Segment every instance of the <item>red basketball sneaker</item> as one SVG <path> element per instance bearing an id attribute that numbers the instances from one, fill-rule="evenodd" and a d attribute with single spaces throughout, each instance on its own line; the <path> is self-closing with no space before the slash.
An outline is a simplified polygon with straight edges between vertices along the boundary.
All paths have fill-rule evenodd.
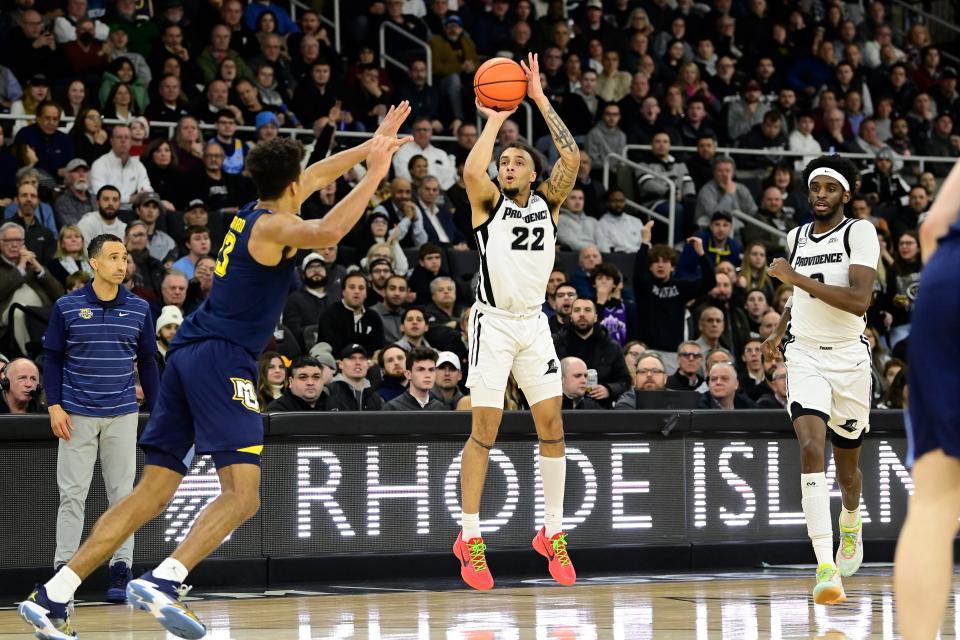
<path id="1" fill-rule="evenodd" d="M 468 542 L 463 540 L 461 530 L 453 548 L 454 553 L 461 563 L 461 575 L 466 584 L 475 589 L 482 590 L 488 590 L 493 588 L 494 582 L 486 561 L 485 554 L 486 545 L 481 537 L 471 538 Z"/>
<path id="2" fill-rule="evenodd" d="M 548 559 L 550 575 L 561 585 L 573 585 L 576 581 L 576 573 L 568 554 L 565 532 L 560 532 L 548 539 L 545 535 L 545 528 L 541 528 L 531 543 L 535 550 Z"/>

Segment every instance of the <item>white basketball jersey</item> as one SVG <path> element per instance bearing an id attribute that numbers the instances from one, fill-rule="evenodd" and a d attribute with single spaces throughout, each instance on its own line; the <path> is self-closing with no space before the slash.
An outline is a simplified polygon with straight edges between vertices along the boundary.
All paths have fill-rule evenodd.
<path id="1" fill-rule="evenodd" d="M 547 283 L 555 261 L 556 229 L 548 203 L 538 192 L 532 192 L 525 209 L 502 194 L 488 220 L 475 230 L 480 262 L 479 278 L 476 294 L 478 302 L 512 313 L 523 314 L 539 309 L 544 302 Z"/>
<path id="2" fill-rule="evenodd" d="M 875 227 L 868 221 L 847 218 L 831 230 L 818 236 L 813 233 L 813 223 L 809 223 L 788 232 L 788 247 L 792 248 L 790 259 L 791 264 L 797 272 L 829 285 L 849 287 L 849 268 L 853 263 L 876 269 L 879 259 L 880 250 Z M 860 340 L 866 325 L 866 319 L 830 305 L 795 286 L 789 328 L 789 334 L 820 344 L 837 344 Z"/>

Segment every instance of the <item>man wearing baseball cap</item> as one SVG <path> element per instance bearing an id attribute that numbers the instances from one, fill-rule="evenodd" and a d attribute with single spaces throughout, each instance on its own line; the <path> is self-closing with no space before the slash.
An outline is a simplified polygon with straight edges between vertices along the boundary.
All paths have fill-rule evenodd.
<path id="1" fill-rule="evenodd" d="M 134 210 L 138 218 L 146 225 L 148 236 L 148 249 L 151 256 L 162 263 L 171 262 L 177 259 L 178 253 L 176 243 L 171 236 L 164 231 L 157 228 L 157 223 L 163 207 L 162 199 L 158 193 L 149 190 L 136 195 L 133 199 Z"/>
<path id="2" fill-rule="evenodd" d="M 317 324 L 320 315 L 333 303 L 337 302 L 340 288 L 328 287 L 328 283 L 326 263 L 320 253 L 312 252 L 302 260 L 300 273 L 303 286 L 289 295 L 283 312 L 283 323 L 292 332 L 302 349 L 306 348 L 303 331 L 306 326 Z"/>
<path id="3" fill-rule="evenodd" d="M 459 386 L 462 376 L 460 358 L 451 351 L 440 351 L 436 363 L 436 380 L 430 395 L 444 404 L 444 409 L 455 410 L 459 402 L 464 396 Z"/>
<path id="4" fill-rule="evenodd" d="M 476 44 L 464 30 L 461 16 L 452 13 L 443 20 L 443 34 L 434 36 L 430 42 L 433 64 L 433 72 L 439 79 L 439 91 L 447 97 L 447 102 L 451 107 L 454 120 L 464 121 L 461 73 L 472 76 L 478 65 Z"/>
<path id="5" fill-rule="evenodd" d="M 339 361 L 340 373 L 333 378 L 327 387 L 330 393 L 330 409 L 334 411 L 380 411 L 383 407 L 383 402 L 380 396 L 374 391 L 370 382 L 366 377 L 369 367 L 368 352 L 361 344 L 351 343 L 342 348 L 339 355 Z"/>
<path id="6" fill-rule="evenodd" d="M 89 174 L 89 165 L 83 158 L 74 158 L 68 162 L 65 168 L 64 178 L 66 189 L 52 204 L 57 221 L 63 226 L 77 223 L 80 218 L 95 207 L 90 189 Z"/>

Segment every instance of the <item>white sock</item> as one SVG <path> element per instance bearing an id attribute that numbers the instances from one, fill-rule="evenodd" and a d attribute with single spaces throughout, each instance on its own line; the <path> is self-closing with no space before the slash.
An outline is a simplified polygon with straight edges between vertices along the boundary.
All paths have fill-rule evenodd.
<path id="1" fill-rule="evenodd" d="M 167 558 L 152 572 L 154 576 L 161 579 L 173 581 L 181 584 L 186 578 L 189 572 L 187 568 L 182 563 L 175 559 L 171 558 Z"/>
<path id="2" fill-rule="evenodd" d="M 848 510 L 844 507 L 842 507 L 840 521 L 841 525 L 848 528 L 855 528 L 860 518 L 860 506 L 853 510 Z"/>
<path id="3" fill-rule="evenodd" d="M 549 538 L 563 530 L 562 524 L 566 469 L 566 462 L 565 457 L 546 457 L 540 454 L 539 459 L 540 472 L 544 490 L 545 509 L 544 518 L 545 536 Z"/>
<path id="4" fill-rule="evenodd" d="M 806 521 L 808 534 L 812 542 L 818 565 L 833 564 L 832 527 L 829 497 L 825 473 L 801 474 L 802 506 Z"/>
<path id="5" fill-rule="evenodd" d="M 51 601 L 62 604 L 65 604 L 71 600 L 82 582 L 80 577 L 72 570 L 67 566 L 63 566 L 45 585 L 47 596 Z"/>
<path id="6" fill-rule="evenodd" d="M 465 542 L 473 538 L 481 538 L 480 520 L 479 513 L 468 514 L 465 511 L 462 515 L 462 538 Z"/>

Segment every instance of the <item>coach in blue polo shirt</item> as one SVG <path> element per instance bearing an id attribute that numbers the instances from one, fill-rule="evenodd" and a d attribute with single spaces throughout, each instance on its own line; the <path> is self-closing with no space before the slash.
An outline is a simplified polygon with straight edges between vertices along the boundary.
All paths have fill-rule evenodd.
<path id="1" fill-rule="evenodd" d="M 104 233 L 92 239 L 88 247 L 89 262 L 95 272 L 93 281 L 75 292 L 60 298 L 54 305 L 43 341 L 45 355 L 44 380 L 53 433 L 60 439 L 57 464 L 57 476 L 60 498 L 57 522 L 55 566 L 66 564 L 79 548 L 84 522 L 84 507 L 99 450 L 104 483 L 111 506 L 131 492 L 135 478 L 138 411 L 134 378 L 135 362 L 138 368 L 147 408 L 151 409 L 159 390 L 159 375 L 156 357 L 157 348 L 154 326 L 148 303 L 120 286 L 126 273 L 127 252 L 121 238 Z M 110 583 L 106 600 L 113 602 L 125 602 L 126 584 L 131 578 L 134 539 L 132 535 L 117 551 L 110 563 Z"/>

